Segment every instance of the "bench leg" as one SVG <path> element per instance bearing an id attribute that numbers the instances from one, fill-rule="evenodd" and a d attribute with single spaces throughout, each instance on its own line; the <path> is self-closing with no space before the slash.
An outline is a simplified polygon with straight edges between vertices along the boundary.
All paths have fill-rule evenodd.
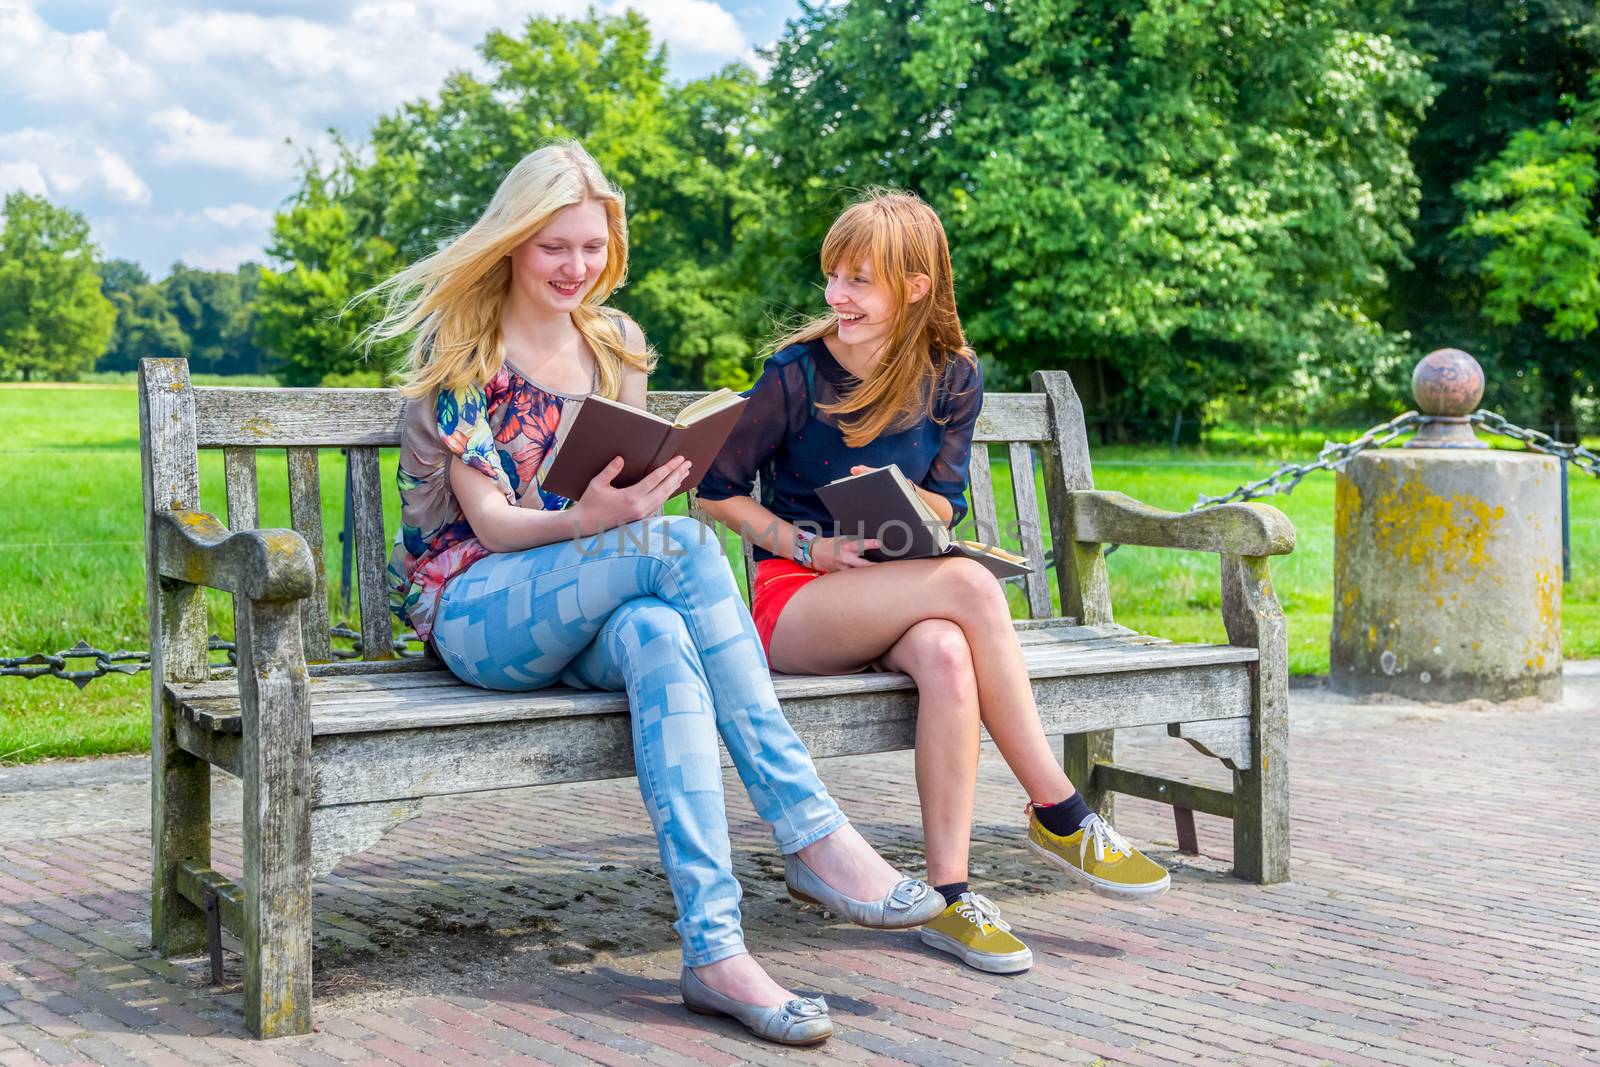
<path id="1" fill-rule="evenodd" d="M 164 956 L 192 955 L 203 951 L 207 943 L 207 926 L 205 912 L 178 893 L 177 872 L 186 861 L 206 867 L 210 866 L 211 838 L 210 766 L 202 759 L 178 748 L 172 712 L 158 684 L 153 695 L 152 751 L 151 756 L 152 873 L 151 933 L 154 950 Z"/>
<path id="2" fill-rule="evenodd" d="M 1097 786 L 1094 770 L 1096 763 L 1113 763 L 1114 745 L 1114 730 L 1063 735 L 1063 767 L 1066 774 L 1083 797 L 1086 804 L 1108 822 L 1113 819 L 1114 793 Z"/>
<path id="3" fill-rule="evenodd" d="M 1275 884 L 1289 879 L 1290 826 L 1289 821 L 1287 651 L 1285 617 L 1274 596 L 1266 558 L 1223 556 L 1222 606 L 1230 641 L 1259 649 L 1259 661 L 1249 665 L 1252 693 L 1252 765 L 1234 772 L 1234 847 L 1236 876 L 1260 884 Z"/>
<path id="4" fill-rule="evenodd" d="M 310 733 L 308 682 L 301 647 L 301 627 L 298 603 L 250 604 L 239 671 L 246 726 L 242 755 L 244 786 L 244 1003 L 248 1031 L 263 1038 L 307 1033 L 311 1028 L 312 923 Z"/>

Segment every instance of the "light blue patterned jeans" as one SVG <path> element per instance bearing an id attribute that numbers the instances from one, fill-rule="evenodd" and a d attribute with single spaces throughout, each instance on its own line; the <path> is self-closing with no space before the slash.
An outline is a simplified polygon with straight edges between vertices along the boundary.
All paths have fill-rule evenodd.
<path id="1" fill-rule="evenodd" d="M 713 533 L 691 517 L 645 519 L 599 536 L 485 557 L 449 582 L 441 599 L 432 641 L 451 672 L 469 683 L 497 690 L 529 691 L 560 682 L 576 687 L 627 691 L 632 712 L 634 759 L 639 785 L 676 903 L 685 964 L 696 968 L 745 951 L 740 916 L 741 887 L 733 876 L 717 740 L 719 733 L 758 814 L 770 824 L 781 853 L 790 854 L 844 826 L 847 820 L 818 778 L 808 753 L 779 708 L 757 634 Z"/>

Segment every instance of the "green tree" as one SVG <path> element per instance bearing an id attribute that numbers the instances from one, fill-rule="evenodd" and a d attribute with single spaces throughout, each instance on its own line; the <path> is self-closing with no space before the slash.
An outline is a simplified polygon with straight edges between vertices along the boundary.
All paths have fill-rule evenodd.
<path id="1" fill-rule="evenodd" d="M 116 309 L 102 293 L 97 249 L 90 239 L 88 223 L 79 214 L 51 205 L 46 199 L 19 192 L 8 195 L 4 202 L 4 227 L 0 231 L 0 376 L 33 379 L 72 380 L 90 368 L 105 348 L 116 322 Z"/>
<path id="2" fill-rule="evenodd" d="M 746 383 L 753 353 L 749 330 L 752 283 L 733 266 L 738 230 L 757 210 L 760 170 L 750 160 L 751 115 L 759 89 L 750 71 L 733 68 L 680 88 L 667 83 L 665 57 L 640 15 L 625 16 L 527 20 L 519 34 L 492 32 L 480 50 L 490 69 L 486 78 L 458 72 L 447 79 L 436 98 L 413 102 L 377 122 L 364 149 L 346 146 L 327 164 L 308 160 L 298 195 L 278 218 L 262 284 L 260 339 L 285 361 L 286 381 L 312 381 L 363 367 L 353 343 L 373 315 L 370 307 L 343 312 L 350 299 L 397 269 L 433 251 L 472 222 L 517 159 L 554 138 L 579 139 L 629 198 L 631 280 L 614 301 L 636 317 L 663 356 L 655 381 L 662 387 Z"/>
<path id="3" fill-rule="evenodd" d="M 259 282 L 259 266 L 246 263 L 235 271 L 204 271 L 175 262 L 169 274 L 159 285 L 174 316 L 189 339 L 192 370 L 223 374 L 259 373 L 265 370 L 265 354 L 255 346 L 255 297 Z"/>
<path id="4" fill-rule="evenodd" d="M 375 220 L 362 214 L 364 207 L 354 188 L 357 179 L 370 179 L 348 148 L 342 148 L 339 161 L 325 170 L 312 160 L 292 204 L 277 216 L 268 254 L 282 269 L 265 268 L 260 272 L 256 336 L 261 345 L 280 359 L 280 376 L 287 385 L 316 385 L 329 376 L 349 375 L 369 368 L 357 343 L 360 330 L 373 321 L 378 309 L 371 303 L 361 304 L 347 317 L 343 311 L 353 298 L 402 265 L 395 246 L 363 229 L 376 230 Z M 379 356 L 379 370 L 386 364 Z"/>
<path id="5" fill-rule="evenodd" d="M 805 4 L 771 54 L 768 147 L 786 206 L 769 235 L 774 304 L 817 306 L 807 291 L 822 230 L 852 191 L 887 182 L 920 192 L 941 213 L 950 237 L 964 322 L 975 345 L 994 365 L 996 384 L 1016 386 L 1035 367 L 1067 365 L 1076 371 L 1093 416 L 1163 419 L 1229 393 L 1269 399 L 1359 386 L 1398 346 L 1375 320 L 1390 270 L 1402 263 L 1417 192 L 1406 148 L 1431 88 L 1417 57 L 1384 30 L 1384 12 L 1357 0 L 1312 5 L 1240 0 L 1170 2 L 893 0 L 835 6 Z"/>
<path id="6" fill-rule="evenodd" d="M 1482 166 L 1458 191 L 1470 210 L 1455 235 L 1481 239 L 1489 246 L 1478 264 L 1485 290 L 1483 313 L 1491 322 L 1504 326 L 1538 323 L 1549 338 L 1568 344 L 1546 353 L 1540 363 L 1548 384 L 1547 413 L 1554 422 L 1574 426 L 1573 397 L 1596 388 L 1600 364 L 1600 206 L 1600 78 L 1596 76 L 1586 101 L 1568 94 L 1562 101 L 1565 116 L 1516 134 L 1501 154 Z"/>
<path id="7" fill-rule="evenodd" d="M 165 296 L 137 263 L 115 258 L 101 266 L 102 291 L 116 308 L 116 322 L 109 345 L 94 366 L 97 370 L 123 371 L 136 369 L 141 358 L 188 358 L 189 339 L 169 307 Z"/>
<path id="8" fill-rule="evenodd" d="M 1441 88 L 1411 148 L 1422 189 L 1412 268 L 1394 278 L 1386 322 L 1411 334 L 1417 352 L 1448 345 L 1470 350 L 1484 365 L 1488 378 L 1484 406 L 1525 422 L 1573 424 L 1573 402 L 1580 394 L 1595 395 L 1594 368 L 1600 364 L 1600 337 L 1557 339 L 1546 330 L 1553 318 L 1530 305 L 1513 319 L 1495 292 L 1506 293 L 1484 261 L 1498 249 L 1505 259 L 1505 243 L 1460 223 L 1482 203 L 1473 197 L 1487 190 L 1480 181 L 1521 131 L 1537 131 L 1554 118 L 1574 111 L 1563 99 L 1583 99 L 1600 64 L 1600 9 L 1590 0 L 1417 0 L 1408 11 L 1406 34 L 1415 47 L 1430 57 L 1428 72 Z M 1559 153 L 1554 141 L 1541 137 L 1540 141 Z"/>

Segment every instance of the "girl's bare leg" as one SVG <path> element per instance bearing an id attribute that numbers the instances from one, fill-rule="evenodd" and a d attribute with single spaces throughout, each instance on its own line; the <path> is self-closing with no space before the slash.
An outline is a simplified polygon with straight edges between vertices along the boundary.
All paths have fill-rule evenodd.
<path id="1" fill-rule="evenodd" d="M 787 604 L 771 638 L 772 668 L 785 673 L 830 674 L 854 671 L 886 654 L 916 623 L 944 619 L 960 628 L 968 646 L 982 722 L 1031 800 L 1055 804 L 1076 792 L 1041 728 L 1022 652 L 1000 584 L 980 564 L 960 557 L 931 560 L 904 560 L 831 573 L 806 584 Z"/>
<path id="2" fill-rule="evenodd" d="M 966 881 L 975 798 L 980 738 L 979 704 L 970 649 L 962 629 L 946 619 L 930 619 L 914 623 L 883 657 L 885 667 L 912 676 L 919 688 L 915 764 L 928 866 L 927 881 L 934 886 Z"/>

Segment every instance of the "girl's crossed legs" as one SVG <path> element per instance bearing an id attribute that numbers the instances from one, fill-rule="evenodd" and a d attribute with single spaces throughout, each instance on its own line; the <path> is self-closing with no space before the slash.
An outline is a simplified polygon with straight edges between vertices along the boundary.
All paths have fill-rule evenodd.
<path id="1" fill-rule="evenodd" d="M 908 674 L 917 682 L 919 693 L 915 764 L 922 807 L 929 882 L 935 885 L 966 881 L 974 805 L 981 722 L 1032 801 L 1054 805 L 1075 792 L 1041 727 L 1022 650 L 1014 632 L 1003 588 L 981 564 L 964 558 L 896 561 L 829 573 L 808 583 L 789 600 L 769 641 L 774 670 L 808 675 L 847 673 L 879 660 L 886 669 Z"/>
<path id="2" fill-rule="evenodd" d="M 733 877 L 717 741 L 719 733 L 757 812 L 771 827 L 781 853 L 796 853 L 837 889 L 859 898 L 878 899 L 901 877 L 851 827 L 818 778 L 804 746 L 781 713 L 753 626 L 717 542 L 706 528 L 688 517 L 645 519 L 591 538 L 488 556 L 451 581 L 442 598 L 432 639 L 448 667 L 464 680 L 487 688 L 524 691 L 555 684 L 629 692 L 637 777 L 678 909 L 685 965 L 723 994 L 752 1003 L 777 1004 L 791 998 L 745 954 L 740 915 L 741 888 Z"/>

